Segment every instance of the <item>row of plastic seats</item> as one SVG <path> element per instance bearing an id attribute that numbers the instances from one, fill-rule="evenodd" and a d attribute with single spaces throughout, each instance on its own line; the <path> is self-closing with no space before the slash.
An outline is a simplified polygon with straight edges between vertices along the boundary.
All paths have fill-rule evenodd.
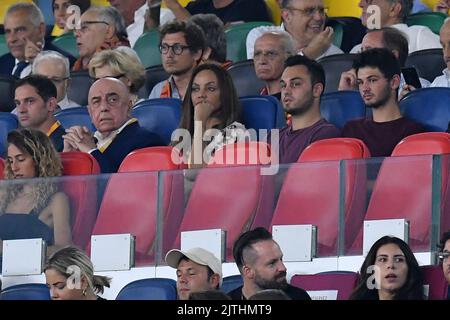
<path id="1" fill-rule="evenodd" d="M 290 284 L 302 288 L 312 293 L 311 291 L 337 291 L 337 300 L 348 300 L 358 281 L 358 273 L 349 271 L 331 271 L 315 274 L 296 274 L 291 278 Z M 125 285 L 117 295 L 116 300 L 177 300 L 176 284 L 175 280 L 166 278 L 148 278 L 136 280 Z M 11 286 L 2 291 L 0 295 L 0 300 L 50 300 L 49 289 L 45 284 L 30 283 Z M 428 300 L 443 300 L 447 299 L 448 285 L 444 277 L 441 266 L 437 265 L 420 266 L 424 279 L 424 286 L 428 286 Z M 227 293 L 243 284 L 241 275 L 224 276 L 221 290 Z"/>

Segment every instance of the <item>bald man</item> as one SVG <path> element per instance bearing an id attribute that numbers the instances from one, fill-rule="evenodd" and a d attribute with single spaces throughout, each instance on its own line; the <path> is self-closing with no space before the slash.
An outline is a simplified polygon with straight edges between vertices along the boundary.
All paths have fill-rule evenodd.
<path id="1" fill-rule="evenodd" d="M 136 119 L 129 116 L 132 103 L 127 87 L 119 80 L 112 78 L 102 78 L 95 82 L 90 88 L 88 98 L 88 109 L 92 122 L 97 129 L 96 133 L 91 133 L 86 127 L 74 126 L 67 130 L 64 136 L 64 151 L 77 151 L 87 152 L 96 158 L 100 166 L 102 173 L 113 173 L 117 171 L 122 161 L 128 153 L 134 150 L 146 147 L 163 145 L 159 136 L 140 127 Z"/>

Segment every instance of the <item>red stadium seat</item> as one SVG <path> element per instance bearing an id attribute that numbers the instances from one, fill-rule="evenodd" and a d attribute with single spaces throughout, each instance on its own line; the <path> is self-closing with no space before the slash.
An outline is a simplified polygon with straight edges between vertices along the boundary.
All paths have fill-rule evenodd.
<path id="1" fill-rule="evenodd" d="M 93 231 L 94 235 L 124 233 L 132 233 L 136 238 L 136 264 L 148 263 L 154 258 L 155 248 L 158 190 L 158 170 L 171 170 L 180 169 L 182 165 L 172 162 L 171 158 L 173 147 L 150 147 L 131 152 L 123 161 L 117 174 L 112 175 L 107 185 L 100 209 L 98 218 Z M 178 172 L 173 174 L 165 171 L 163 182 L 164 202 L 162 207 L 164 214 L 164 230 L 172 230 L 172 232 L 164 232 L 164 239 L 172 236 L 171 240 L 164 240 L 164 243 L 172 243 L 181 220 L 183 207 L 183 175 Z M 143 174 L 142 171 L 155 171 Z M 177 157 L 177 153 L 172 154 Z"/>
<path id="2" fill-rule="evenodd" d="M 412 135 L 402 140 L 395 148 L 392 153 L 392 157 L 387 158 L 383 161 L 376 180 L 366 214 L 366 220 L 390 219 L 397 219 L 404 218 L 410 222 L 409 244 L 414 251 L 430 250 L 430 240 L 432 208 L 433 163 L 435 163 L 432 154 L 443 154 L 450 153 L 450 134 L 439 132 L 431 132 Z M 450 165 L 449 156 L 443 156 L 441 160 L 442 193 L 441 198 L 445 196 L 449 177 L 448 173 Z M 442 214 L 440 228 L 445 231 L 450 227 L 449 218 Z M 362 229 L 353 247 L 360 252 L 362 248 Z"/>
<path id="3" fill-rule="evenodd" d="M 428 300 L 446 300 L 448 292 L 448 284 L 443 274 L 442 266 L 438 265 L 429 265 L 425 266 L 420 266 L 422 273 L 424 281 L 424 285 L 429 285 L 428 294 Z"/>
<path id="4" fill-rule="evenodd" d="M 221 229 L 226 231 L 227 259 L 232 259 L 232 247 L 234 242 L 241 233 L 257 226 L 268 226 L 272 215 L 274 202 L 273 177 L 261 175 L 261 166 L 252 166 L 230 169 L 224 167 L 266 163 L 260 155 L 270 155 L 270 148 L 268 144 L 261 142 L 232 143 L 217 151 L 211 160 L 211 164 L 206 168 L 199 171 L 193 186 L 178 235 L 174 245 L 175 249 L 180 247 L 180 232 L 207 229 Z M 246 154 L 245 159 L 236 157 L 229 159 L 230 151 L 242 155 Z M 212 170 L 209 168 L 217 168 Z"/>
<path id="5" fill-rule="evenodd" d="M 370 152 L 361 140 L 348 138 L 336 138 L 317 141 L 306 148 L 297 160 L 302 165 L 295 165 L 289 169 L 282 187 L 271 225 L 308 224 L 316 225 L 318 229 L 318 256 L 337 254 L 337 248 L 339 224 L 340 196 L 340 185 L 341 159 L 360 159 L 370 157 Z M 352 243 L 364 219 L 365 207 L 365 194 L 366 170 L 365 163 L 354 161 L 344 161 L 345 172 L 345 196 L 344 213 L 345 243 Z M 325 159 L 330 161 L 324 163 Z M 310 161 L 321 161 L 315 163 Z"/>
<path id="6" fill-rule="evenodd" d="M 354 272 L 347 272 L 337 271 L 335 272 L 330 272 L 315 274 L 310 274 L 294 275 L 291 279 L 290 283 L 294 286 L 300 287 L 307 291 L 313 291 L 324 290 L 328 291 L 335 290 L 337 291 L 337 300 L 348 300 L 352 291 L 356 286 L 358 278 L 358 274 Z"/>
<path id="7" fill-rule="evenodd" d="M 67 180 L 63 180 L 62 187 L 63 191 L 68 195 L 71 204 L 72 222 L 72 236 L 74 244 L 84 248 L 89 241 L 91 234 L 97 215 L 97 182 L 95 176 L 89 177 L 84 176 L 82 177 L 73 177 Z M 87 153 L 81 152 L 64 152 L 60 154 L 63 167 L 63 176 L 95 175 L 100 173 L 100 169 L 98 164 L 94 157 Z"/>

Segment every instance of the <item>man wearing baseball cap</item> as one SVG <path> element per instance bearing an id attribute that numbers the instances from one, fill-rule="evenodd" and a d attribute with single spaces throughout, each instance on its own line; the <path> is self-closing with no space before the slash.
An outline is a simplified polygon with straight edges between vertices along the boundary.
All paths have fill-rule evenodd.
<path id="1" fill-rule="evenodd" d="M 181 300 L 188 300 L 190 292 L 195 292 L 218 289 L 222 284 L 222 265 L 219 259 L 214 256 L 211 252 L 201 248 L 193 248 L 186 251 L 182 251 L 177 249 L 170 250 L 166 255 L 165 260 L 168 265 L 176 269 L 177 281 L 177 288 L 178 298 Z"/>

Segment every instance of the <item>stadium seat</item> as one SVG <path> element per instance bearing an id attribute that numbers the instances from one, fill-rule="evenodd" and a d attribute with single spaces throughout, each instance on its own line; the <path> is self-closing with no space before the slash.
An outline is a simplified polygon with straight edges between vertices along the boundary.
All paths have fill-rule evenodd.
<path id="1" fill-rule="evenodd" d="M 158 98 L 156 99 L 149 99 L 139 102 L 131 111 L 132 116 L 138 119 L 140 125 L 146 129 L 158 135 L 166 145 L 170 143 L 172 132 L 179 127 L 181 116 L 181 107 L 182 101 L 174 98 Z"/>
<path id="2" fill-rule="evenodd" d="M 14 97 L 15 85 L 15 78 L 12 76 L 4 74 L 0 75 L 0 91 L 2 95 L 2 99 L 0 99 L 0 112 L 11 112 L 15 107 Z"/>
<path id="3" fill-rule="evenodd" d="M 442 265 L 428 265 L 426 266 L 420 266 L 424 280 L 424 285 L 429 285 L 428 292 L 428 300 L 446 300 L 448 292 L 448 284 L 443 274 Z"/>
<path id="4" fill-rule="evenodd" d="M 81 177 L 72 177 L 69 179 L 64 179 L 61 186 L 70 199 L 71 210 L 72 239 L 73 243 L 81 248 L 85 248 L 90 239 L 97 215 L 97 181 L 95 176 L 82 176 L 80 175 L 95 175 L 100 174 L 100 168 L 95 158 L 89 154 L 84 152 L 64 152 L 59 154 L 63 164 L 63 176 L 79 176 Z"/>
<path id="5" fill-rule="evenodd" d="M 249 32 L 254 28 L 261 26 L 270 26 L 274 24 L 270 22 L 261 21 L 257 22 L 249 22 L 233 25 L 225 30 L 226 35 L 227 49 L 227 59 L 236 62 L 243 61 L 247 59 L 246 45 L 246 39 Z"/>
<path id="6" fill-rule="evenodd" d="M 334 31 L 333 44 L 338 47 L 346 53 L 349 53 L 352 48 L 356 45 L 362 42 L 362 39 L 366 33 L 366 27 L 362 25 L 361 20 L 357 17 L 351 17 L 347 15 L 345 16 L 335 16 L 327 19 L 326 26 L 332 27 Z"/>
<path id="7" fill-rule="evenodd" d="M 15 115 L 8 112 L 0 112 L 0 156 L 2 156 L 6 155 L 7 149 L 7 136 L 9 132 L 13 130 L 18 128 L 18 120 L 16 116 Z"/>
<path id="8" fill-rule="evenodd" d="M 434 49 L 429 49 L 417 51 L 409 54 L 406 61 L 405 66 L 408 67 L 412 67 L 416 68 L 419 76 L 431 82 L 433 82 L 436 77 L 443 75 L 442 71 L 446 68 L 446 64 L 443 57 L 443 51 L 439 48 Z"/>
<path id="9" fill-rule="evenodd" d="M 347 272 L 338 271 L 334 272 L 329 272 L 314 274 L 297 274 L 292 277 L 290 281 L 291 285 L 299 287 L 307 291 L 337 291 L 337 300 L 348 300 L 353 290 L 356 286 L 358 278 L 358 274 L 355 272 Z"/>
<path id="10" fill-rule="evenodd" d="M 365 212 L 365 198 L 366 168 L 364 162 L 354 161 L 340 161 L 346 159 L 359 159 L 371 157 L 369 151 L 361 140 L 349 138 L 334 138 L 314 142 L 303 151 L 298 160 L 299 164 L 293 165 L 288 171 L 284 180 L 273 217 L 271 225 L 310 224 L 317 226 L 318 238 L 318 256 L 328 256 L 337 254 L 338 244 L 338 231 L 345 226 L 345 244 L 351 244 L 361 227 Z M 340 198 L 341 172 L 345 172 L 345 201 L 341 205 Z M 342 206 L 344 221 L 340 227 L 339 220 L 341 206 Z"/>
<path id="11" fill-rule="evenodd" d="M 79 52 L 77 46 L 77 41 L 74 34 L 71 32 L 67 32 L 53 39 L 52 44 L 61 49 L 72 55 L 73 57 L 78 58 L 79 56 Z"/>
<path id="12" fill-rule="evenodd" d="M 0 179 L 3 179 L 4 177 L 4 169 L 5 165 L 4 161 L 5 161 L 4 159 L 0 158 Z"/>
<path id="13" fill-rule="evenodd" d="M 124 286 L 117 296 L 116 300 L 177 300 L 176 282 L 175 280 L 166 278 L 151 278 L 147 279 L 142 279 L 134 281 Z"/>
<path id="14" fill-rule="evenodd" d="M 172 248 L 180 248 L 180 232 L 207 229 L 221 229 L 226 231 L 227 260 L 232 260 L 232 247 L 234 242 L 241 233 L 258 226 L 268 227 L 273 212 L 274 198 L 273 176 L 266 176 L 261 174 L 261 167 L 256 165 L 231 169 L 225 167 L 265 163 L 264 159 L 258 158 L 258 154 L 270 155 L 270 147 L 267 143 L 251 141 L 246 143 L 242 142 L 227 145 L 216 151 L 207 168 L 199 170 L 197 175 L 188 200 L 179 232 Z M 228 154 L 245 155 L 245 159 L 238 157 L 242 162 L 236 161 L 236 157 L 230 160 Z M 212 170 L 209 168 L 217 168 Z"/>
<path id="15" fill-rule="evenodd" d="M 9 52 L 9 49 L 6 43 L 5 36 L 4 34 L 0 34 L 0 56 L 1 56 Z"/>
<path id="16" fill-rule="evenodd" d="M 320 103 L 320 110 L 322 117 L 339 128 L 342 129 L 349 120 L 360 118 L 364 118 L 366 114 L 366 108 L 359 91 L 337 91 L 323 94 Z"/>
<path id="17" fill-rule="evenodd" d="M 161 54 L 159 50 L 159 46 L 160 36 L 159 31 L 153 30 L 142 34 L 137 40 L 133 48 L 136 52 L 141 60 L 142 63 L 146 68 L 154 66 L 161 65 L 162 61 L 161 60 Z"/>
<path id="18" fill-rule="evenodd" d="M 27 283 L 25 284 L 13 285 L 2 290 L 0 296 L 0 300 L 51 300 L 50 291 L 46 284 L 40 283 Z"/>
<path id="19" fill-rule="evenodd" d="M 424 126 L 427 131 L 441 131 L 443 132 L 447 130 L 450 119 L 450 88 L 438 87 L 428 88 L 415 90 L 407 94 L 400 102 L 400 110 L 404 116 L 419 123 Z"/>
<path id="20" fill-rule="evenodd" d="M 90 131 L 95 132 L 95 127 L 92 123 L 87 107 L 73 107 L 75 108 L 70 108 L 59 111 L 55 113 L 55 117 L 60 121 L 63 127 L 67 129 L 73 126 L 86 126 Z"/>
<path id="21" fill-rule="evenodd" d="M 234 275 L 223 277 L 223 281 L 222 283 L 221 290 L 226 293 L 228 293 L 237 288 L 243 285 L 243 280 L 241 275 L 239 273 L 238 275 Z"/>
<path id="22" fill-rule="evenodd" d="M 239 97 L 255 95 L 259 95 L 261 91 L 265 86 L 265 82 L 259 79 L 256 75 L 254 67 L 253 60 L 246 60 L 238 62 L 232 64 L 227 70 L 232 78 L 236 90 Z"/>
<path id="23" fill-rule="evenodd" d="M 146 68 L 146 78 L 144 86 L 145 90 L 141 88 L 139 95 L 142 98 L 148 98 L 148 97 L 152 90 L 155 85 L 160 82 L 169 78 L 170 75 L 165 71 L 162 65 L 158 65 L 152 67 Z"/>
<path id="24" fill-rule="evenodd" d="M 76 72 L 72 72 L 70 76 L 71 80 L 67 90 L 67 94 L 69 99 L 77 103 L 82 106 L 88 105 L 88 95 L 90 87 L 93 82 L 88 72 L 86 71 L 78 71 Z"/>
<path id="25" fill-rule="evenodd" d="M 282 106 L 278 99 L 272 96 L 247 96 L 239 99 L 242 106 L 243 123 L 247 129 L 254 129 L 258 131 L 260 129 L 270 130 L 276 128 L 281 128 L 286 125 L 285 114 Z"/>
<path id="26" fill-rule="evenodd" d="M 434 33 L 439 35 L 440 29 L 444 22 L 447 17 L 447 15 L 440 12 L 418 12 L 420 13 L 411 14 L 407 16 L 405 22 L 408 26 L 417 25 L 427 26 Z"/>
<path id="27" fill-rule="evenodd" d="M 424 133 L 412 135 L 402 140 L 394 149 L 391 157 L 384 159 L 375 182 L 366 214 L 365 220 L 396 219 L 406 219 L 410 223 L 409 244 L 413 251 L 425 251 L 430 249 L 430 238 L 432 215 L 433 163 L 438 163 L 431 154 L 450 154 L 450 134 L 433 132 L 435 133 Z M 441 166 L 442 194 L 445 193 L 450 163 L 448 157 L 442 157 Z M 351 250 L 362 252 L 362 231 L 361 229 Z M 449 217 L 441 216 L 440 230 L 446 230 L 450 228 Z"/>
<path id="28" fill-rule="evenodd" d="M 345 54 L 339 54 L 327 56 L 320 59 L 318 61 L 324 69 L 325 73 L 326 83 L 324 93 L 338 91 L 339 83 L 340 78 L 342 73 L 351 69 L 356 56 L 356 54 L 343 53 Z"/>
<path id="29" fill-rule="evenodd" d="M 171 161 L 172 153 L 172 147 L 150 147 L 131 152 L 122 162 L 117 174 L 112 175 L 108 182 L 102 201 L 97 220 L 93 231 L 94 235 L 125 233 L 132 233 L 136 238 L 136 264 L 141 265 L 154 259 L 155 249 L 156 225 L 158 201 L 158 188 L 162 188 L 158 183 L 158 170 L 172 170 L 182 168 L 181 165 Z M 163 211 L 164 230 L 169 230 L 164 233 L 164 244 L 170 246 L 173 242 L 181 219 L 184 202 L 183 193 L 183 175 L 176 171 L 175 173 L 165 172 L 163 176 L 163 203 L 161 207 Z M 148 171 L 143 175 L 142 171 Z M 175 153 L 175 157 L 179 154 Z M 131 190 L 133 192 L 125 192 Z"/>

